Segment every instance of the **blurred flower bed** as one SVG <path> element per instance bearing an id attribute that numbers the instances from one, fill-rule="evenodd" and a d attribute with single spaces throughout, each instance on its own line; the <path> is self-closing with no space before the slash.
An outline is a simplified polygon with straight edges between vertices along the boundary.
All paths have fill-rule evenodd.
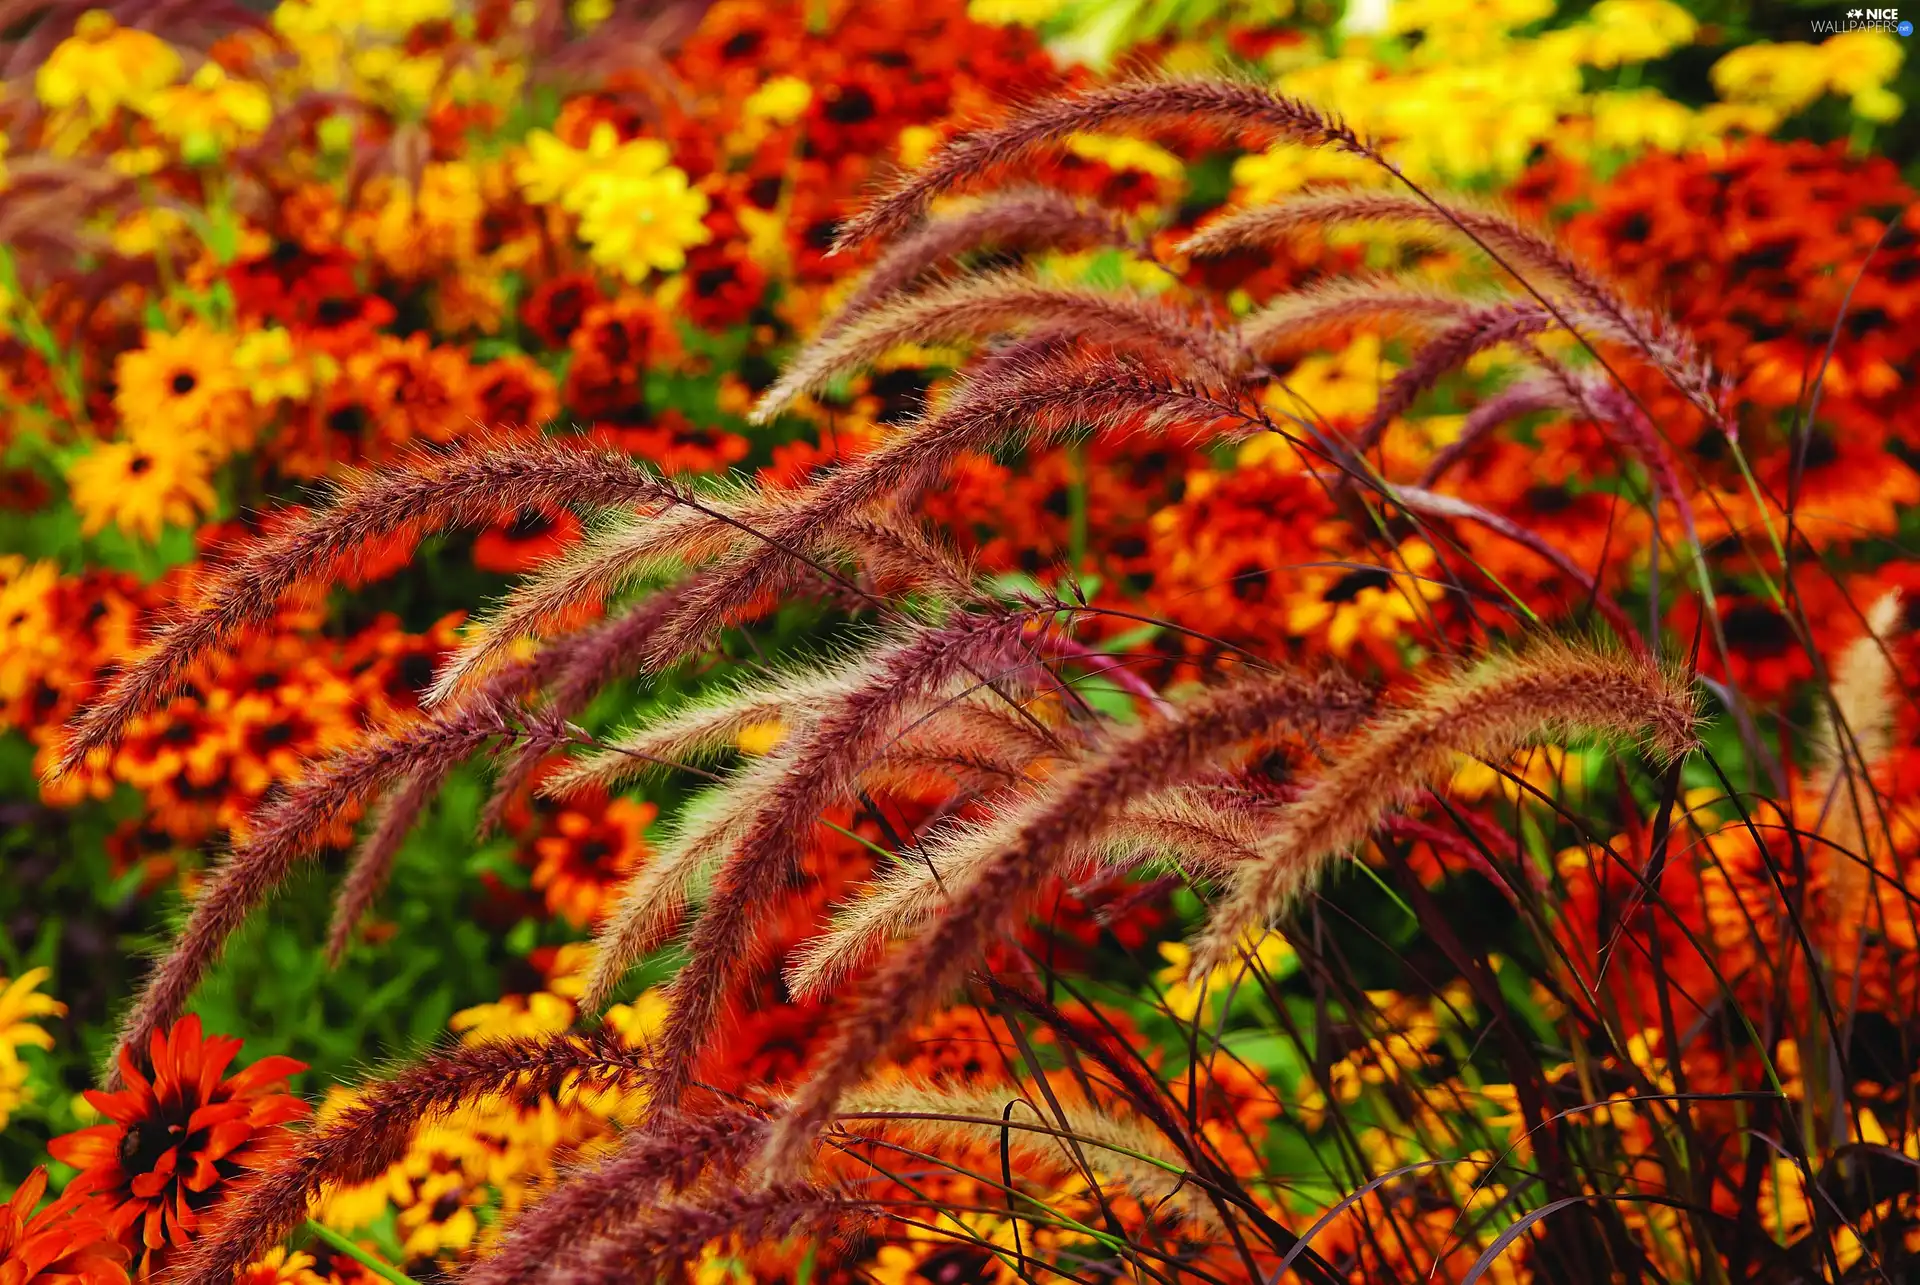
<path id="1" fill-rule="evenodd" d="M 581 939 L 688 792 L 672 782 L 558 804 L 523 792 L 478 840 L 486 773 L 458 772 L 403 850 L 376 917 L 329 963 L 327 891 L 354 837 L 248 929 L 145 1079 L 112 1096 L 90 1091 L 118 1010 L 208 864 L 306 761 L 413 712 L 471 605 L 582 535 L 573 513 L 523 508 L 469 534 L 395 540 L 356 566 L 352 588 L 287 607 L 76 775 L 42 786 L 64 722 L 235 542 L 274 525 L 341 472 L 479 440 L 579 433 L 683 475 L 741 471 L 786 484 L 873 447 L 938 384 L 946 354 L 911 348 L 760 429 L 745 414 L 787 353 L 849 293 L 860 265 L 827 255 L 837 220 L 879 179 L 1010 100 L 1092 79 L 1091 61 L 1197 71 L 1230 62 L 1385 139 L 1410 177 L 1496 197 L 1553 224 L 1642 298 L 1666 304 L 1727 372 L 1740 453 L 1667 385 L 1636 387 L 1677 451 L 1713 594 L 1663 599 L 1647 572 L 1679 522 L 1596 426 L 1563 415 L 1450 454 L 1481 394 L 1461 386 L 1384 438 L 1389 467 L 1505 518 L 1595 573 L 1591 587 L 1487 524 L 1458 529 L 1475 588 L 1562 621 L 1615 593 L 1683 641 L 1722 631 L 1699 663 L 1773 728 L 1804 723 L 1821 665 L 1866 633 L 1865 606 L 1920 579 L 1900 552 L 1920 531 L 1920 407 L 1910 393 L 1920 341 L 1920 229 L 1902 42 L 1882 30 L 1794 40 L 1660 0 L 1407 0 L 1342 12 L 1317 0 L 1163 7 L 1026 0 L 669 4 L 288 0 L 263 16 L 213 5 L 43 6 L 5 48 L 0 203 L 0 853 L 0 1189 L 18 1191 L 0 1226 L 6 1285 L 68 1274 L 103 1283 L 164 1268 L 233 1178 L 307 1110 L 337 1111 L 357 1067 L 437 1040 L 563 1030 L 575 1019 Z M 1442 585 L 1424 540 L 1386 540 L 1379 566 L 1344 562 L 1356 521 L 1300 463 L 1259 440 L 1235 452 L 1098 443 L 971 459 L 929 505 L 989 572 L 1056 585 L 1173 629 L 1115 626 L 1107 643 L 1173 680 L 1232 645 L 1396 679 L 1474 610 Z M 1138 221 L 1141 254 L 1053 252 L 1040 265 L 1053 279 L 1178 290 L 1234 268 L 1239 308 L 1360 268 L 1459 280 L 1483 270 L 1456 249 L 1368 231 L 1288 239 L 1257 266 L 1185 261 L 1172 247 L 1223 209 L 1330 182 L 1381 184 L 1358 162 L 1285 148 L 1254 154 L 1085 136 L 1036 181 L 1120 207 Z M 319 1201 L 315 1218 L 423 1281 L 471 1259 L 503 1216 L 633 1115 L 621 1094 L 582 1094 L 440 1120 L 382 1180 Z M 1176 987 L 1190 896 L 1059 887 L 1025 947 L 1098 973 L 1102 1019 L 1186 1055 L 1170 1024 L 1218 1001 Z M 1308 1175 L 1330 1098 L 1283 1042 L 1259 1031 L 1194 1068 L 1190 1106 L 1219 1147 Z M 1454 1068 L 1479 1021 L 1464 993 L 1427 991 L 1373 960 L 1372 1018 L 1317 1073 L 1348 1104 L 1391 1101 L 1394 1080 Z M 1273 413 L 1352 426 L 1408 355 L 1370 332 L 1316 334 L 1271 390 Z M 781 932 L 790 945 L 933 805 L 904 792 L 822 830 Z M 1569 940 L 1591 933 L 1606 881 L 1509 779 L 1466 767 L 1453 792 L 1565 880 Z M 1379 1117 L 1350 1141 L 1379 1171 L 1450 1152 L 1446 1138 L 1517 1146 L 1512 1085 L 1468 1082 L 1459 1119 Z M 761 1085 L 798 1068 L 821 1012 L 786 995 L 774 959 L 712 1083 Z M 1676 866 L 1699 936 L 1741 949 L 1744 823 L 1690 793 L 1715 869 Z M 822 616 L 789 607 L 699 671 L 605 697 L 579 721 L 598 729 L 807 643 Z M 1361 1203 L 1323 1235 L 1320 1252 L 1368 1272 L 1458 1272 L 1486 1247 L 1439 1217 L 1383 1265 Z M 927 1237 L 846 1251 L 876 1282 L 1017 1280 L 1008 1257 Z M 1007 1075 L 1013 1036 L 969 1007 L 939 1017 L 911 1071 Z M 311 1238 L 248 1269 L 254 1285 L 369 1279 L 336 1244 Z M 1541 791 L 1580 790 L 1608 773 L 1598 757 L 1553 753 L 1514 767 Z M 786 1279 L 816 1268 L 716 1245 L 700 1280 Z M 661 1017 L 645 987 L 605 1020 L 637 1042 Z M 1309 1223 L 1340 1193 L 1305 1180 L 1274 1207 Z M 1892 963 L 1870 976 L 1869 1002 L 1911 1002 L 1914 974 Z M 1805 1194 L 1786 1170 L 1761 1176 L 1778 1220 Z M 1435 887 L 1460 871 L 1458 851 L 1415 843 Z M 1277 932 L 1259 950 L 1278 978 L 1299 962 Z M 1881 1136 L 1911 1156 L 1918 1137 L 1890 1107 Z M 45 1162 L 64 1202 L 35 1220 Z M 1009 1223 L 981 1213 L 970 1234 L 1004 1245 Z M 1516 1000 L 1546 1015 L 1560 1001 L 1540 987 Z M 1898 784 L 1920 764 L 1903 750 L 1885 768 Z M 1601 842 L 1645 844 L 1635 817 Z"/>

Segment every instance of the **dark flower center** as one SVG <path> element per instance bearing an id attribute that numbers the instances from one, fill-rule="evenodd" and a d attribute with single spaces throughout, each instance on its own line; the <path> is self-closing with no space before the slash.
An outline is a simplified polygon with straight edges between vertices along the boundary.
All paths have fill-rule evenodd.
<path id="1" fill-rule="evenodd" d="M 1391 583 L 1391 577 L 1387 571 L 1381 568 L 1369 568 L 1352 571 L 1344 575 L 1323 593 L 1323 602 L 1349 602 L 1354 600 L 1364 591 L 1370 589 L 1385 590 Z"/>
<path id="2" fill-rule="evenodd" d="M 186 1134 L 185 1122 L 169 1122 L 159 1119 L 130 1123 L 123 1133 L 118 1150 L 118 1159 L 123 1173 L 130 1177 L 152 1172 L 165 1154 L 183 1141 Z"/>
<path id="3" fill-rule="evenodd" d="M 348 405 L 337 408 L 328 414 L 327 421 L 328 428 L 332 431 L 344 435 L 359 436 L 366 426 L 368 416 L 364 407 L 357 405 Z"/>
<path id="4" fill-rule="evenodd" d="M 1254 566 L 1238 571 L 1230 582 L 1234 597 L 1245 602 L 1255 602 L 1264 600 L 1271 580 L 1271 573 L 1266 568 Z"/>
<path id="5" fill-rule="evenodd" d="M 153 467 L 153 460 L 147 455 L 142 454 L 133 456 L 128 465 L 128 472 L 136 477 L 142 475 Z"/>
<path id="6" fill-rule="evenodd" d="M 546 514 L 537 509 L 529 508 L 521 508 L 506 529 L 507 538 L 517 541 L 530 540 L 545 534 L 554 528 L 554 521 Z"/>
<path id="7" fill-rule="evenodd" d="M 1564 486 L 1537 485 L 1529 488 L 1526 494 L 1527 505 L 1532 511 L 1542 514 L 1552 514 L 1562 512 L 1571 507 L 1574 501 L 1572 493 Z"/>
<path id="8" fill-rule="evenodd" d="M 1727 614 L 1724 624 L 1729 642 L 1748 654 L 1775 655 L 1785 651 L 1793 641 L 1793 632 L 1787 619 L 1765 604 L 1754 602 L 1737 604 Z"/>
<path id="9" fill-rule="evenodd" d="M 840 125 L 855 125 L 870 119 L 878 112 L 873 98 L 864 88 L 854 87 L 842 92 L 827 105 L 824 113 L 828 120 Z"/>
<path id="10" fill-rule="evenodd" d="M 170 382 L 174 394 L 183 396 L 192 392 L 197 385 L 197 377 L 189 371 L 181 371 L 174 374 Z"/>

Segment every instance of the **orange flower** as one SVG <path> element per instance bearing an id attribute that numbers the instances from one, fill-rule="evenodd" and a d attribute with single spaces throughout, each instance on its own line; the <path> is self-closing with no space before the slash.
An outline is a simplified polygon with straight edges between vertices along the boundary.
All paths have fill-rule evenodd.
<path id="1" fill-rule="evenodd" d="M 540 565 L 577 541 L 581 532 L 579 520 L 563 508 L 525 507 L 489 526 L 476 540 L 473 556 L 475 565 L 481 569 L 508 574 L 519 574 Z"/>
<path id="2" fill-rule="evenodd" d="M 105 1223 L 63 1199 L 36 1214 L 34 1209 L 47 1188 L 47 1170 L 37 1166 L 16 1190 L 10 1202 L 0 1208 L 0 1285 L 127 1285 L 127 1250 L 115 1242 Z"/>
<path id="3" fill-rule="evenodd" d="M 591 800 L 581 800 L 557 814 L 551 824 L 551 831 L 534 841 L 536 862 L 531 881 L 534 888 L 544 891 L 549 909 L 582 926 L 597 920 L 623 877 L 648 853 L 643 830 L 658 812 L 654 804 L 614 799 L 597 808 Z"/>
<path id="4" fill-rule="evenodd" d="M 269 1056 L 231 1077 L 221 1078 L 241 1047 L 240 1039 L 204 1036 L 197 1015 L 176 1021 L 170 1032 L 155 1031 L 150 1044 L 151 1081 L 124 1052 L 119 1066 L 126 1087 L 119 1092 L 86 1091 L 85 1099 L 111 1121 L 56 1138 L 48 1145 L 52 1156 L 83 1171 L 70 1184 L 63 1200 L 75 1202 L 83 1216 L 95 1217 L 135 1255 L 142 1278 L 154 1271 L 169 1250 L 185 1245 L 204 1214 L 219 1200 L 223 1187 L 243 1172 L 256 1169 L 287 1142 L 284 1124 L 307 1116 L 308 1106 L 284 1090 L 286 1077 L 305 1069 L 305 1064 L 284 1056 Z"/>

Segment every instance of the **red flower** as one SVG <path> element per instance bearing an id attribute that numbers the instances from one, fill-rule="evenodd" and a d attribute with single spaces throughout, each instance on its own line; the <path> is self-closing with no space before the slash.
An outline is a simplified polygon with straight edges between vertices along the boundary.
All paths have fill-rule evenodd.
<path id="1" fill-rule="evenodd" d="M 84 1098 L 111 1121 L 53 1139 L 48 1148 L 55 1158 L 80 1169 L 62 1200 L 75 1202 L 82 1216 L 100 1219 L 109 1232 L 135 1254 L 141 1276 L 152 1273 L 169 1249 L 187 1244 L 202 1215 L 219 1200 L 223 1186 L 242 1173 L 257 1168 L 287 1143 L 285 1124 L 308 1115 L 307 1103 L 283 1091 L 286 1077 L 305 1069 L 305 1064 L 284 1056 L 266 1057 L 233 1077 L 221 1078 L 241 1047 L 241 1040 L 225 1037 L 204 1038 L 197 1015 L 176 1021 L 170 1033 L 155 1031 L 150 1044 L 151 1081 L 123 1053 L 120 1068 L 125 1088 L 117 1092 L 87 1091 Z"/>
<path id="2" fill-rule="evenodd" d="M 548 347 L 558 348 L 567 346 L 574 332 L 579 328 L 590 309 L 605 301 L 596 280 L 590 274 L 569 274 L 546 281 L 533 291 L 521 306 L 521 317 L 524 325 Z"/>
<path id="3" fill-rule="evenodd" d="M 0 1207 L 0 1285 L 127 1285 L 127 1250 L 115 1242 L 105 1223 L 63 1199 L 36 1214 L 32 1211 L 46 1190 L 47 1171 L 37 1166 L 19 1186 L 8 1204 Z"/>
<path id="4" fill-rule="evenodd" d="M 621 798 L 609 799 L 601 792 L 574 799 L 552 819 L 547 830 L 534 841 L 533 887 L 544 893 L 548 909 L 580 927 L 596 921 L 607 908 L 620 883 L 649 853 L 643 832 L 658 812 L 654 804 Z"/>
<path id="5" fill-rule="evenodd" d="M 717 235 L 715 241 L 694 249 L 688 256 L 687 277 L 691 287 L 685 305 L 688 316 L 700 327 L 713 331 L 724 331 L 747 321 L 766 293 L 767 275 L 740 250 L 737 241 L 724 241 Z"/>
<path id="6" fill-rule="evenodd" d="M 474 564 L 480 569 L 516 575 L 534 568 L 577 540 L 582 530 L 578 519 L 565 509 L 526 507 L 488 527 L 476 541 L 473 553 Z"/>

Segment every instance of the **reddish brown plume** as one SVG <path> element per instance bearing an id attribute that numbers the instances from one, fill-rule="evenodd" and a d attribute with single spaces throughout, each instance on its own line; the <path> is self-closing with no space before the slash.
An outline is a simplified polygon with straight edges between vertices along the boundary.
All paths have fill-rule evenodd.
<path id="1" fill-rule="evenodd" d="M 842 329 L 882 301 L 922 280 L 929 272 L 968 253 L 990 247 L 1016 250 L 1071 249 L 1102 245 L 1123 246 L 1131 240 L 1125 224 L 1115 212 L 1098 206 L 1089 206 L 1060 191 L 1042 187 L 1022 187 L 991 194 L 969 209 L 929 220 L 911 234 L 892 245 L 823 329 L 823 333 Z"/>
<path id="2" fill-rule="evenodd" d="M 764 1115 L 742 1107 L 726 1107 L 697 1119 L 678 1117 L 658 1119 L 649 1130 L 628 1132 L 616 1153 L 572 1175 L 513 1222 L 498 1248 L 461 1276 L 461 1285 L 519 1285 L 546 1277 L 567 1252 L 584 1242 L 642 1220 L 659 1204 L 662 1196 L 683 1193 L 717 1172 L 732 1177 L 763 1142 L 768 1128 Z"/>
<path id="3" fill-rule="evenodd" d="M 936 197 L 1002 172 L 1043 150 L 1059 146 L 1074 134 L 1105 131 L 1126 126 L 1180 125 L 1213 127 L 1255 146 L 1285 140 L 1373 158 L 1377 153 L 1348 126 L 1302 101 L 1273 93 L 1255 84 L 1213 79 L 1153 79 L 1119 83 L 1043 100 L 1018 110 L 1000 126 L 960 136 L 937 150 L 924 166 L 903 176 L 889 191 L 845 223 L 836 238 L 835 251 L 845 251 L 877 238 L 891 238 L 912 224 Z"/>
<path id="4" fill-rule="evenodd" d="M 197 662 L 247 628 L 266 623 L 287 595 L 299 587 L 337 579 L 379 541 L 423 529 L 475 524 L 529 505 L 605 506 L 669 497 L 658 478 L 643 464 L 622 454 L 544 438 L 441 455 L 422 455 L 381 474 L 358 474 L 336 486 L 327 505 L 246 547 L 211 580 L 197 605 L 159 630 L 152 641 L 71 724 L 66 745 L 49 770 L 51 780 L 65 775 L 93 752 L 118 740 L 130 720 L 168 697 Z"/>
<path id="5" fill-rule="evenodd" d="M 645 1056 L 608 1031 L 537 1038 L 510 1038 L 437 1051 L 387 1080 L 372 1085 L 339 1117 L 312 1130 L 288 1156 L 250 1180 L 222 1205 L 217 1223 L 202 1232 L 173 1272 L 174 1285 L 230 1285 L 235 1273 L 306 1217 L 309 1199 L 328 1181 L 352 1185 L 373 1180 L 402 1158 L 420 1122 L 500 1093 L 531 1105 L 568 1087 L 607 1089 L 639 1083 Z"/>
<path id="6" fill-rule="evenodd" d="M 1067 769 L 1028 804 L 1009 843 L 954 894 L 946 914 L 922 937 L 895 951 L 863 989 L 852 1010 L 841 1020 L 770 1139 L 762 1168 L 776 1180 L 802 1173 L 813 1141 L 841 1101 L 883 1054 L 893 1037 L 957 984 L 990 936 L 1022 909 L 1026 897 L 1061 855 L 1089 842 L 1118 815 L 1128 800 L 1149 789 L 1175 784 L 1216 766 L 1247 740 L 1280 725 L 1334 732 L 1354 725 L 1371 701 L 1351 680 L 1331 675 L 1315 680 L 1270 673 L 1236 682 L 1176 707 L 1172 714 L 1118 734 L 1106 749 Z"/>
<path id="7" fill-rule="evenodd" d="M 331 827 L 352 808 L 405 774 L 461 762 L 490 740 L 517 736 L 523 728 L 511 702 L 488 690 L 447 715 L 403 724 L 311 767 L 283 796 L 259 810 L 250 821 L 250 833 L 218 866 L 191 907 L 186 924 L 167 955 L 146 981 L 120 1032 L 106 1077 L 111 1084 L 123 1049 L 139 1059 L 154 1032 L 179 1017 L 192 991 L 251 912 L 283 882 L 295 865 L 322 845 Z"/>
<path id="8" fill-rule="evenodd" d="M 672 1010 L 657 1043 L 661 1061 L 652 1097 L 656 1109 L 676 1107 L 690 1080 L 695 1064 L 717 1028 L 730 989 L 755 957 L 758 925 L 797 872 L 818 817 L 846 796 L 857 773 L 901 731 L 901 712 L 965 674 L 984 680 L 1010 674 L 1020 682 L 1019 667 L 1032 662 L 1024 644 L 1034 613 L 1024 612 L 962 617 L 942 627 L 915 631 L 879 651 L 824 713 L 785 742 L 768 763 L 779 776 L 738 831 L 732 854 L 720 869 L 689 939 L 689 958 L 670 986 Z M 604 939 L 589 990 L 602 996 L 632 961 L 611 953 Z"/>
<path id="9" fill-rule="evenodd" d="M 631 1285 L 635 1282 L 663 1282 L 680 1279 L 685 1265 L 715 1240 L 735 1236 L 750 1246 L 802 1235 L 819 1237 L 846 1233 L 880 1212 L 877 1202 L 859 1200 L 832 1189 L 809 1183 L 782 1183 L 751 1191 L 737 1186 L 717 1189 L 696 1202 L 662 1204 L 647 1218 L 565 1254 L 551 1266 L 546 1278 L 553 1285 Z"/>

